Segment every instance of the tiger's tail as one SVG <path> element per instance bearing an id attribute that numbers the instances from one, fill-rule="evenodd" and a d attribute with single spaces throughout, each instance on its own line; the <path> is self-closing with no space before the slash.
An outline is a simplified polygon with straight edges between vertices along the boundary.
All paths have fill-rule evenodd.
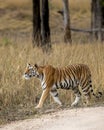
<path id="1" fill-rule="evenodd" d="M 91 92 L 94 97 L 98 99 L 102 97 L 103 93 L 102 95 L 102 92 L 98 92 L 98 94 L 95 94 L 91 86 Z"/>

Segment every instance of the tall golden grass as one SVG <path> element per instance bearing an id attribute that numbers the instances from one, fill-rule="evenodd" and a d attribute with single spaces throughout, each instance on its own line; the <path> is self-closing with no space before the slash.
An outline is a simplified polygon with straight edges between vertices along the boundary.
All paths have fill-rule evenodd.
<path id="1" fill-rule="evenodd" d="M 0 56 L 1 54 L 0 63 L 0 106 L 4 108 L 17 105 L 21 105 L 26 106 L 35 104 L 35 101 L 38 95 L 39 98 L 41 93 L 41 88 L 39 83 L 36 79 L 32 79 L 27 81 L 23 80 L 22 76 L 24 72 L 26 65 L 28 62 L 34 64 L 36 63 L 40 65 L 51 64 L 51 65 L 59 67 L 64 66 L 71 64 L 82 63 L 87 64 L 90 68 L 92 73 L 93 85 L 95 89 L 95 93 L 98 90 L 104 90 L 104 72 L 103 74 L 104 66 L 104 45 L 96 43 L 96 44 L 89 43 L 87 44 L 79 44 L 67 45 L 63 44 L 57 45 L 58 44 L 53 45 L 53 49 L 51 53 L 49 54 L 45 54 L 40 50 L 42 49 L 35 48 L 33 49 L 30 45 L 30 43 L 26 44 L 21 44 L 4 46 L 0 46 Z M 68 99 L 69 101 L 67 101 L 70 105 L 70 97 L 71 96 L 67 97 L 69 95 L 64 95 L 64 99 Z"/>

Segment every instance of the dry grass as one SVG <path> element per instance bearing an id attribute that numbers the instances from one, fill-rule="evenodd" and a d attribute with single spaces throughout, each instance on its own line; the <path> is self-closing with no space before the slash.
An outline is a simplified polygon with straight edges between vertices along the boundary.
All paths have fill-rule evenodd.
<path id="1" fill-rule="evenodd" d="M 55 66 L 64 66 L 70 64 L 80 63 L 84 63 L 88 65 L 90 68 L 92 72 L 93 84 L 95 91 L 95 92 L 99 90 L 104 91 L 104 72 L 103 74 L 104 66 L 104 45 L 102 44 L 81 44 L 77 44 L 71 45 L 73 46 L 63 44 L 57 45 L 53 45 L 53 50 L 49 55 L 45 54 L 40 50 L 42 49 L 34 48 L 34 49 L 30 46 L 30 42 L 28 45 L 24 43 L 24 44 L 1 46 L 0 49 L 0 53 L 1 57 L 0 62 L 1 63 L 0 68 L 0 107 L 1 111 L 7 110 L 7 108 L 11 108 L 11 110 L 17 107 L 19 107 L 23 109 L 31 107 L 32 107 L 32 110 L 37 103 L 35 99 L 40 98 L 41 93 L 41 89 L 40 85 L 38 81 L 33 79 L 26 81 L 22 79 L 22 77 L 27 62 L 32 63 L 37 63 L 41 65 L 46 64 L 51 64 Z M 63 102 L 67 105 L 68 104 L 69 105 L 72 100 L 73 100 L 70 94 L 70 91 L 66 91 L 62 90 L 60 92 L 60 97 Z M 47 101 L 49 102 L 45 104 L 46 108 L 51 104 L 53 104 L 51 98 Z"/>
<path id="2" fill-rule="evenodd" d="M 0 30 L 6 30 L 4 31 L 13 30 L 27 32 L 31 32 L 32 30 L 32 2 L 29 0 L 10 0 L 5 0 L 5 2 L 2 0 L 0 2 L 0 17 L 1 15 L 0 24 Z M 84 27 L 89 27 L 90 21 L 89 22 L 90 12 L 90 0 L 74 0 L 76 1 L 70 0 L 70 5 L 71 25 L 77 27 L 86 28 Z M 58 10 L 62 10 L 63 6 L 62 5 L 62 1 L 60 0 L 50 0 L 50 15 L 51 13 L 50 20 L 50 25 L 52 29 L 52 31 L 57 31 L 55 30 L 58 24 L 59 28 L 59 29 L 63 27 L 63 23 L 62 16 L 60 16 L 57 12 Z M 86 19 L 86 22 L 83 20 Z M 59 24 L 60 21 L 60 26 Z M 87 26 L 86 24 L 87 21 Z M 26 28 L 28 29 L 25 29 Z"/>
<path id="3" fill-rule="evenodd" d="M 54 0 L 50 1 L 51 14 L 50 21 L 51 28 L 52 34 L 52 41 L 56 44 L 52 45 L 53 49 L 50 54 L 45 54 L 38 48 L 32 48 L 31 44 L 31 40 L 26 35 L 27 32 L 32 33 L 32 25 L 31 21 L 32 17 L 31 9 L 32 5 L 29 0 L 5 0 L 5 2 L 2 0 L 0 2 L 0 12 L 1 10 L 0 17 L 1 15 L 0 22 L 0 28 L 4 33 L 2 37 L 0 37 L 0 57 L 1 55 L 0 62 L 0 124 L 4 122 L 8 122 L 14 120 L 22 119 L 30 115 L 36 114 L 34 107 L 37 103 L 37 99 L 40 98 L 41 92 L 41 88 L 39 83 L 36 79 L 32 79 L 28 81 L 23 80 L 22 76 L 27 62 L 33 63 L 37 63 L 40 65 L 47 64 L 51 64 L 55 66 L 64 66 L 69 64 L 82 63 L 88 64 L 91 69 L 92 73 L 93 84 L 95 91 L 101 90 L 104 91 L 104 72 L 103 74 L 104 66 L 104 44 L 93 43 L 89 43 L 86 37 L 80 34 L 79 35 L 74 33 L 72 37 L 73 37 L 74 41 L 73 45 L 66 45 L 62 43 L 63 31 L 62 29 L 63 25 L 62 17 L 55 12 L 62 8 L 62 4 L 61 0 Z M 71 22 L 72 26 L 84 28 L 90 26 L 90 0 L 70 0 L 71 14 Z M 70 91 L 66 91 L 60 90 L 60 97 L 63 102 L 65 102 L 65 106 L 70 104 L 74 98 L 70 93 Z M 46 108 L 55 106 L 50 97 L 45 106 Z M 24 39 L 21 35 L 21 32 L 25 32 Z M 82 44 L 82 40 L 88 43 L 86 44 Z M 19 34 L 19 36 L 16 35 Z M 103 104 L 103 99 L 102 102 Z"/>
<path id="4" fill-rule="evenodd" d="M 5 2 L 2 0 L 1 0 L 1 4 L 2 2 L 1 7 L 12 8 L 14 8 L 19 9 L 17 8 L 21 9 L 19 8 L 26 8 L 24 9 L 31 7 L 31 1 L 29 0 L 21 0 L 23 1 L 19 0 L 14 0 L 16 1 L 12 0 L 5 0 Z M 30 5 L 30 6 L 29 7 L 29 5 Z"/>

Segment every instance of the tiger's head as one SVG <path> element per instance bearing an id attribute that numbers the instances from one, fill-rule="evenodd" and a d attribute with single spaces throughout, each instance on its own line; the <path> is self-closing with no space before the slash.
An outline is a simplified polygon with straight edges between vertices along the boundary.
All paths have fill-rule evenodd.
<path id="1" fill-rule="evenodd" d="M 23 76 L 23 78 L 28 79 L 30 79 L 32 77 L 39 77 L 40 73 L 39 75 L 38 69 L 38 65 L 36 63 L 35 65 L 27 64 L 27 66 Z"/>

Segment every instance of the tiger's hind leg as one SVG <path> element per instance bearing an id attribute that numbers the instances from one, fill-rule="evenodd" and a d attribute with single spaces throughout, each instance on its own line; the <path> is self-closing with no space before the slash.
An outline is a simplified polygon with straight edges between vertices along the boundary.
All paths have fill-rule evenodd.
<path id="1" fill-rule="evenodd" d="M 90 106 L 92 104 L 90 103 L 91 97 L 91 92 L 87 93 L 87 95 L 85 95 L 86 103 L 85 101 L 85 106 Z"/>
<path id="2" fill-rule="evenodd" d="M 82 91 L 85 97 L 86 101 L 85 102 L 85 106 L 90 106 L 92 104 L 90 103 L 91 97 L 91 90 L 92 86 L 90 81 L 90 83 L 88 82 L 86 86 L 85 85 L 83 89 L 82 87 Z"/>
<path id="3" fill-rule="evenodd" d="M 79 102 L 81 98 L 81 94 L 78 87 L 77 86 L 74 90 L 75 96 L 76 96 L 74 101 L 71 105 L 72 107 L 77 105 Z"/>
<path id="4" fill-rule="evenodd" d="M 84 96 L 86 101 L 84 103 L 85 106 L 89 106 L 92 104 L 90 103 L 91 95 L 92 85 L 91 74 L 86 75 L 84 78 L 81 79 L 80 83 L 81 89 L 82 87 L 82 92 Z"/>
<path id="5" fill-rule="evenodd" d="M 50 93 L 53 98 L 55 102 L 61 106 L 62 106 L 62 104 L 58 96 L 58 93 L 56 89 L 52 89 Z"/>

